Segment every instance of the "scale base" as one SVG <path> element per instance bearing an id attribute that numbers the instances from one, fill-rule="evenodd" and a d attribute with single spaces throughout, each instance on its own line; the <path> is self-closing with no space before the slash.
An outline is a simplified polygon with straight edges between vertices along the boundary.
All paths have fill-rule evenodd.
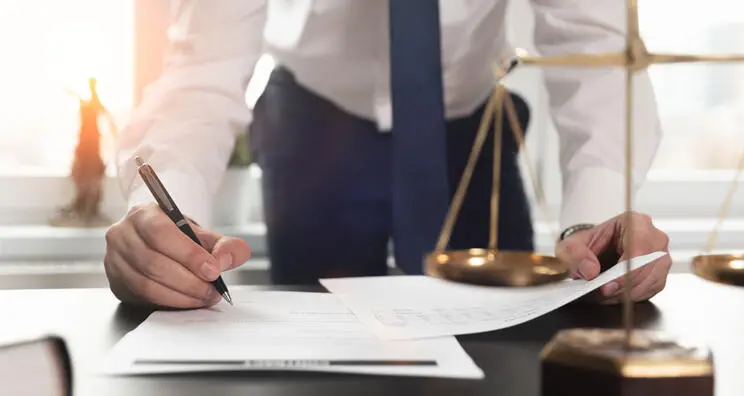
<path id="1" fill-rule="evenodd" d="M 625 330 L 607 329 L 572 329 L 559 332 L 543 350 L 541 358 L 542 374 L 542 396 L 570 395 L 575 396 L 714 396 L 714 371 L 712 355 L 709 349 L 700 346 L 687 344 L 659 333 L 634 329 L 630 351 L 625 349 Z"/>
<path id="2" fill-rule="evenodd" d="M 425 271 L 427 275 L 451 281 L 480 285 L 493 286 L 518 287 L 533 286 L 556 282 L 566 279 L 569 274 L 569 265 L 554 257 L 541 255 L 525 251 L 507 251 L 473 248 L 475 249 L 434 252 L 425 257 Z"/>

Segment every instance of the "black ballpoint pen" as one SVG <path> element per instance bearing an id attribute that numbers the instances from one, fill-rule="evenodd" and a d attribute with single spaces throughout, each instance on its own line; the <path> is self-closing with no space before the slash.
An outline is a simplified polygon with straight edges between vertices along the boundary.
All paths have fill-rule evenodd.
<path id="1" fill-rule="evenodd" d="M 176 225 L 180 230 L 196 243 L 202 246 L 200 241 L 189 224 L 172 199 L 151 166 L 144 162 L 139 156 L 135 156 L 135 161 L 138 167 L 138 172 L 143 179 L 146 185 L 155 198 L 159 206 Z M 233 305 L 232 299 L 226 285 L 220 275 L 212 283 L 221 296 L 229 303 Z"/>

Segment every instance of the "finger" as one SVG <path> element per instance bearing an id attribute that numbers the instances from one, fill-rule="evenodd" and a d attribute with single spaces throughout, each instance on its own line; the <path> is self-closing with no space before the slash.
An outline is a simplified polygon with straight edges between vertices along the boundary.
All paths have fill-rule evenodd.
<path id="1" fill-rule="evenodd" d="M 656 280 L 648 275 L 647 277 L 639 278 L 638 282 L 631 285 L 630 288 L 630 297 L 631 301 L 636 301 L 637 298 L 646 293 Z M 611 299 L 616 298 L 622 300 L 626 287 L 623 285 L 613 294 L 603 294 L 607 299 Z"/>
<path id="2" fill-rule="evenodd" d="M 180 264 L 166 256 L 151 249 L 140 237 L 130 225 L 122 225 L 120 237 L 122 248 L 118 253 L 125 259 L 127 263 L 141 274 L 173 290 L 200 300 L 209 301 L 217 294 L 215 289 L 209 282 L 214 274 L 210 273 L 203 274 L 201 279 Z"/>
<path id="3" fill-rule="evenodd" d="M 201 226 L 189 220 L 187 220 L 190 225 L 200 241 L 202 246 L 208 251 L 210 251 L 216 242 L 221 236 L 220 234 L 214 232 L 201 227 Z"/>
<path id="4" fill-rule="evenodd" d="M 614 243 L 617 231 L 613 222 L 608 222 L 600 225 L 595 228 L 592 237 L 586 246 L 597 256 L 609 248 L 615 249 L 616 244 Z"/>
<path id="5" fill-rule="evenodd" d="M 600 303 L 605 300 L 605 296 L 604 298 L 599 291 L 600 290 L 594 290 L 581 298 L 582 301 L 593 303 Z"/>
<path id="6" fill-rule="evenodd" d="M 656 286 L 658 280 L 651 278 L 646 278 L 643 282 L 631 290 L 629 298 L 631 302 L 642 301 L 649 298 L 643 298 L 646 296 L 652 294 L 651 292 Z M 624 298 L 623 288 L 613 295 L 600 299 L 600 304 L 618 304 L 623 302 Z"/>
<path id="7" fill-rule="evenodd" d="M 225 271 L 233 269 L 245 263 L 251 257 L 251 250 L 249 244 L 245 241 L 239 238 L 229 237 L 204 229 L 199 226 L 195 226 L 194 230 L 201 241 L 205 249 L 210 252 L 217 260 L 221 271 Z"/>
<path id="8" fill-rule="evenodd" d="M 632 301 L 639 301 L 648 299 L 662 290 L 665 286 L 667 277 L 672 263 L 670 257 L 666 256 L 653 262 L 638 270 L 632 279 L 631 294 Z M 625 288 L 622 282 L 623 278 L 619 278 L 621 283 L 619 288 L 613 293 L 602 293 L 608 298 L 616 297 L 621 298 Z"/>
<path id="9" fill-rule="evenodd" d="M 222 271 L 230 270 L 239 266 L 246 262 L 251 257 L 251 251 L 247 242 L 239 238 L 229 237 L 221 237 L 216 243 L 212 251 L 213 255 L 217 258 Z"/>
<path id="10" fill-rule="evenodd" d="M 606 297 L 610 297 L 618 293 L 621 293 L 626 285 L 625 273 L 623 275 L 608 282 L 600 287 L 600 293 Z M 628 280 L 631 288 L 636 287 L 645 278 L 652 274 L 654 263 L 650 263 L 642 267 L 630 272 Z"/>
<path id="11" fill-rule="evenodd" d="M 663 290 L 666 284 L 666 279 L 672 264 L 671 259 L 665 259 L 667 260 L 662 259 L 653 266 L 651 274 L 631 292 L 631 298 L 635 301 L 643 301 L 651 298 L 662 290 Z"/>
<path id="12" fill-rule="evenodd" d="M 643 280 L 644 281 L 632 290 L 630 297 L 632 301 L 642 301 L 648 299 L 659 291 L 658 286 L 660 284 L 660 280 L 657 278 L 650 277 Z"/>
<path id="13" fill-rule="evenodd" d="M 115 266 L 123 278 L 127 279 L 127 287 L 131 290 L 133 294 L 150 303 L 161 306 L 177 308 L 198 308 L 218 302 L 219 295 L 212 300 L 208 302 L 180 293 L 169 288 L 152 279 L 148 278 L 129 265 L 125 259 L 116 252 L 112 252 L 111 256 L 111 260 L 115 262 Z"/>
<path id="14" fill-rule="evenodd" d="M 579 278 L 589 280 L 594 278 L 599 275 L 600 269 L 600 265 L 596 257 L 582 241 L 567 239 L 559 243 L 556 253 L 556 257 L 560 260 L 570 265 L 570 274 L 572 278 Z"/>
<path id="15" fill-rule="evenodd" d="M 123 262 L 121 257 L 112 250 L 107 249 L 104 259 L 104 269 L 112 293 L 122 302 L 135 303 L 140 299 L 126 287 L 125 280 L 117 267 Z"/>
<path id="16" fill-rule="evenodd" d="M 616 297 L 601 299 L 599 299 L 598 303 L 602 305 L 610 305 L 619 304 L 623 301 L 621 297 Z"/>
<path id="17" fill-rule="evenodd" d="M 622 250 L 620 260 L 623 261 L 636 257 L 643 256 L 661 250 L 666 250 L 668 246 L 668 238 L 666 234 L 655 228 L 648 216 L 634 213 L 631 232 L 624 231 L 621 249 Z M 652 274 L 657 263 L 650 263 L 642 267 L 631 272 L 627 281 L 631 285 L 630 287 L 635 288 L 648 277 Z M 625 275 L 602 286 L 600 289 L 601 294 L 607 297 L 617 294 L 622 293 L 626 282 Z"/>
<path id="18" fill-rule="evenodd" d="M 671 267 L 671 259 L 668 254 L 645 265 L 630 272 L 631 282 L 635 285 L 640 284 L 641 279 L 650 275 L 660 265 L 662 269 L 668 272 Z M 625 282 L 624 275 L 614 280 L 620 282 L 621 285 Z M 630 260 L 630 255 L 624 255 L 619 258 L 623 261 Z M 649 253 L 657 251 L 659 250 L 653 247 Z M 644 255 L 648 253 L 640 253 Z"/>
<path id="19" fill-rule="evenodd" d="M 162 254 L 174 261 L 184 266 L 192 273 L 204 279 L 213 280 L 219 276 L 219 266 L 215 258 L 201 246 L 193 241 L 176 227 L 174 223 L 157 207 L 150 207 L 150 210 L 139 210 L 131 215 L 131 222 L 140 238 L 153 250 Z"/>

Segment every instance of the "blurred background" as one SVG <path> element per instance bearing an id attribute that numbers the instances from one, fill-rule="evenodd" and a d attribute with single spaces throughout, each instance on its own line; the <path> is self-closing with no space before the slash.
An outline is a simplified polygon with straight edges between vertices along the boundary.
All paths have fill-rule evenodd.
<path id="1" fill-rule="evenodd" d="M 0 47 L 4 50 L 0 83 L 0 266 L 0 287 L 47 287 L 106 286 L 102 270 L 105 228 L 66 228 L 47 225 L 56 210 L 72 198 L 73 187 L 68 178 L 78 127 L 78 102 L 69 92 L 85 94 L 88 77 L 97 77 L 100 96 L 120 127 L 125 126 L 146 85 L 158 76 L 166 37 L 170 3 L 166 0 L 29 0 L 0 2 Z M 707 239 L 744 147 L 744 64 L 738 65 L 693 65 L 655 66 L 651 69 L 665 136 L 648 182 L 637 199 L 636 208 L 656 216 L 658 227 L 670 234 L 676 271 L 686 271 L 685 258 L 700 251 Z M 724 52 L 744 53 L 744 3 L 737 0 L 640 0 L 640 16 L 644 40 L 651 51 L 699 53 Z M 548 218 L 535 209 L 539 250 L 551 253 L 561 192 L 557 153 L 557 137 L 546 109 L 546 94 L 537 69 L 522 69 L 507 83 L 526 97 L 534 109 L 527 147 L 552 216 Z M 217 200 L 215 216 L 219 231 L 244 237 L 253 245 L 254 259 L 243 269 L 248 273 L 265 269 L 259 169 L 236 160 L 231 165 Z M 744 243 L 744 193 L 738 192 L 718 240 L 717 250 L 740 251 Z M 513 44 L 532 51 L 532 15 L 528 0 L 511 0 L 509 29 Z M 103 211 L 115 220 L 125 212 L 125 204 L 114 178 L 116 172 L 110 165 L 105 180 Z M 259 95 L 274 62 L 267 55 L 256 65 L 256 74 L 245 96 L 250 107 Z M 111 158 L 114 141 L 104 132 L 101 151 L 105 161 Z M 41 274 L 30 282 L 27 273 Z"/>

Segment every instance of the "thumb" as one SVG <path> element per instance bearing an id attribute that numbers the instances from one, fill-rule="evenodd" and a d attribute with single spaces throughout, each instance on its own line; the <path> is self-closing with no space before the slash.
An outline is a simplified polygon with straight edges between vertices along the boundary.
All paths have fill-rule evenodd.
<path id="1" fill-rule="evenodd" d="M 560 242 L 557 248 L 556 256 L 560 260 L 570 265 L 570 276 L 575 279 L 578 278 L 590 280 L 599 275 L 601 268 L 598 258 L 589 248 L 586 244 L 579 240 L 566 239 Z"/>
<path id="2" fill-rule="evenodd" d="M 247 261 L 251 255 L 250 247 L 247 242 L 239 238 L 226 236 L 195 226 L 194 230 L 205 248 L 216 258 L 220 266 L 222 272 L 238 267 Z"/>

